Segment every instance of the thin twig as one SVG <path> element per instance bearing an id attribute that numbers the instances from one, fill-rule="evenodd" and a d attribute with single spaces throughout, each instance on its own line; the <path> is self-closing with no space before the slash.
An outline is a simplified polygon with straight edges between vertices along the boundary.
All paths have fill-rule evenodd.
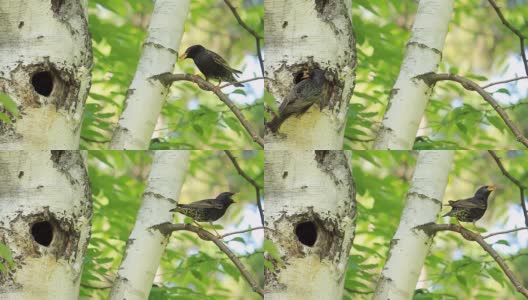
<path id="1" fill-rule="evenodd" d="M 475 241 L 494 259 L 516 289 L 517 291 L 526 297 L 528 297 L 528 289 L 525 288 L 520 280 L 516 278 L 512 271 L 505 262 L 503 258 L 488 244 L 486 243 L 481 235 L 475 232 L 469 230 L 461 226 L 454 224 L 441 224 L 429 223 L 416 227 L 416 229 L 423 230 L 427 234 L 431 236 L 440 231 L 450 231 L 457 232 L 461 234 L 463 238 L 469 241 Z"/>
<path id="2" fill-rule="evenodd" d="M 262 138 L 258 134 L 251 126 L 249 122 L 244 116 L 241 112 L 239 108 L 228 98 L 228 96 L 221 92 L 218 87 L 196 75 L 190 74 L 181 74 L 163 73 L 158 75 L 152 76 L 151 79 L 159 80 L 163 85 L 169 86 L 172 82 L 177 81 L 188 81 L 196 83 L 202 90 L 209 91 L 213 92 L 218 98 L 228 106 L 238 119 L 247 132 L 251 137 L 254 141 L 262 147 L 264 147 L 264 142 Z"/>
<path id="3" fill-rule="evenodd" d="M 254 81 L 256 80 L 267 79 L 266 77 L 256 77 L 251 79 L 243 80 L 239 81 L 231 82 L 228 83 L 220 86 L 219 88 L 222 89 L 228 86 L 229 86 L 240 83 L 244 83 Z"/>
<path id="4" fill-rule="evenodd" d="M 481 237 L 484 239 L 486 239 L 493 236 L 504 234 L 508 233 L 515 232 L 523 230 L 528 230 L 528 227 L 520 227 L 522 228 L 517 228 L 503 231 L 492 233 Z"/>
<path id="5" fill-rule="evenodd" d="M 252 178 L 247 175 L 240 167 L 234 155 L 228 150 L 223 150 L 231 161 L 233 165 L 238 172 L 240 176 L 241 176 L 249 183 L 255 188 L 256 194 L 256 200 L 257 206 L 259 210 L 262 225 L 264 225 L 264 217 L 262 204 L 260 198 L 260 191 L 262 188 L 262 186 L 258 185 L 256 181 Z"/>
<path id="6" fill-rule="evenodd" d="M 261 51 L 260 42 L 262 38 L 259 34 L 247 25 L 241 18 L 236 9 L 229 0 L 224 0 L 225 4 L 228 6 L 240 25 L 255 38 L 256 42 L 257 54 L 259 61 L 262 74 L 264 77 L 264 65 Z"/>
<path id="7" fill-rule="evenodd" d="M 482 98 L 492 106 L 519 142 L 528 148 L 528 139 L 524 136 L 522 132 L 513 122 L 508 115 L 492 96 L 476 83 L 469 79 L 464 77 L 453 74 L 445 74 L 428 73 L 420 75 L 416 77 L 422 79 L 429 85 L 432 85 L 438 81 L 448 80 L 449 81 L 454 81 L 460 83 L 466 89 L 471 91 L 475 91 L 482 96 Z"/>
<path id="8" fill-rule="evenodd" d="M 520 182 L 519 180 L 514 177 L 506 170 L 497 154 L 492 150 L 488 150 L 488 152 L 492 157 L 505 177 L 506 177 L 519 188 L 520 192 L 520 203 L 522 208 L 525 221 L 525 225 L 528 227 L 528 214 L 526 205 L 524 197 L 524 191 L 527 187 Z"/>
<path id="9" fill-rule="evenodd" d="M 258 284 L 236 255 L 217 237 L 215 235 L 204 229 L 190 224 L 179 224 L 163 223 L 158 225 L 153 226 L 152 229 L 158 230 L 163 234 L 167 236 L 171 235 L 175 231 L 181 231 L 181 230 L 194 232 L 203 240 L 208 241 L 212 241 L 221 251 L 225 253 L 239 270 L 243 276 L 245 280 L 249 283 L 253 290 L 253 291 L 257 293 L 262 297 L 264 296 L 264 291 Z"/>
<path id="10" fill-rule="evenodd" d="M 488 0 L 488 1 L 496 12 L 498 16 L 504 25 L 518 37 L 520 41 L 520 50 L 523 63 L 525 70 L 527 76 L 528 74 L 528 60 L 526 56 L 524 45 L 524 39 L 528 39 L 526 38 L 528 37 L 523 34 L 516 28 L 510 23 L 506 20 L 500 9 L 494 0 Z"/>
<path id="11" fill-rule="evenodd" d="M 236 231 L 224 234 L 220 236 L 220 239 L 223 239 L 228 236 L 243 233 L 250 232 L 256 230 L 262 229 L 266 229 L 266 227 L 262 227 L 264 226 L 260 227 L 256 227 L 250 228 L 244 230 Z"/>
<path id="12" fill-rule="evenodd" d="M 521 76 L 523 77 L 518 77 L 501 81 L 494 82 L 483 86 L 481 87 L 484 89 L 488 88 L 492 86 L 500 84 L 507 83 L 524 79 L 528 79 L 528 76 Z"/>

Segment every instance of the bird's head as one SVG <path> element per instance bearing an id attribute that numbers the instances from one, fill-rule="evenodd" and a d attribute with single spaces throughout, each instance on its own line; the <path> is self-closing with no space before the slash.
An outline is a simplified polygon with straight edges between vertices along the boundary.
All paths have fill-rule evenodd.
<path id="1" fill-rule="evenodd" d="M 215 198 L 221 201 L 227 206 L 232 205 L 230 204 L 235 203 L 233 199 L 231 197 L 236 193 L 230 192 L 224 192 L 220 194 Z"/>
<path id="2" fill-rule="evenodd" d="M 479 188 L 475 194 L 475 198 L 479 198 L 487 200 L 488 196 L 496 189 L 496 186 L 494 185 L 487 185 Z"/>
<path id="3" fill-rule="evenodd" d="M 325 79 L 325 72 L 322 70 L 317 68 L 313 70 L 312 71 L 310 75 L 310 79 L 318 83 L 323 83 Z"/>
<path id="4" fill-rule="evenodd" d="M 185 50 L 185 51 L 179 58 L 179 59 L 194 58 L 197 54 L 202 52 L 206 50 L 205 49 L 202 45 L 194 45 L 189 47 Z"/>

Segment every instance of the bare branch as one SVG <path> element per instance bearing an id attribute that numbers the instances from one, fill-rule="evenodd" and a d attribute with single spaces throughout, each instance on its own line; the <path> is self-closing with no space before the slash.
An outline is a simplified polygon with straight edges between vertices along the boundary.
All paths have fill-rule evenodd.
<path id="1" fill-rule="evenodd" d="M 526 297 L 528 297 L 528 289 L 525 288 L 520 280 L 516 278 L 512 271 L 505 262 L 503 258 L 488 244 L 485 242 L 483 237 L 479 234 L 475 232 L 469 230 L 461 226 L 453 224 L 441 224 L 430 223 L 419 226 L 415 228 L 419 230 L 423 230 L 427 234 L 432 236 L 433 235 L 440 231 L 451 231 L 460 233 L 463 238 L 469 241 L 475 241 L 494 259 L 516 289 L 520 293 Z"/>
<path id="2" fill-rule="evenodd" d="M 262 147 L 264 147 L 264 141 L 251 126 L 248 120 L 244 116 L 239 109 L 225 94 L 220 91 L 220 88 L 207 81 L 196 75 L 190 74 L 181 74 L 163 73 L 152 77 L 149 79 L 159 80 L 163 85 L 169 86 L 172 82 L 177 81 L 188 81 L 196 83 L 202 90 L 209 91 L 213 92 L 220 100 L 226 104 L 235 115 L 246 130 L 248 134 L 252 137 L 253 141 L 260 145 Z"/>
<path id="3" fill-rule="evenodd" d="M 528 38 L 523 34 L 516 28 L 510 23 L 506 20 L 500 9 L 494 0 L 488 0 L 488 1 L 494 9 L 496 12 L 502 23 L 519 38 L 520 42 L 520 51 L 526 74 L 527 76 L 528 74 L 528 60 L 526 56 L 524 44 L 524 39 Z"/>
<path id="4" fill-rule="evenodd" d="M 261 51 L 260 42 L 262 38 L 259 34 L 247 25 L 241 18 L 236 9 L 229 0 L 224 0 L 225 3 L 230 9 L 240 25 L 255 38 L 256 42 L 257 54 L 259 61 L 261 69 L 262 74 L 264 77 L 264 65 Z"/>
<path id="5" fill-rule="evenodd" d="M 483 239 L 486 239 L 493 236 L 504 234 L 508 233 L 515 232 L 523 230 L 528 230 L 528 227 L 520 227 L 522 228 L 518 228 L 502 231 L 493 233 L 483 236 Z"/>
<path id="6" fill-rule="evenodd" d="M 502 119 L 518 141 L 528 148 L 528 139 L 523 135 L 522 131 L 518 128 L 516 126 L 505 111 L 497 102 L 492 96 L 476 83 L 469 79 L 453 74 L 445 74 L 428 73 L 417 76 L 416 78 L 423 79 L 428 85 L 432 85 L 439 81 L 445 80 L 459 82 L 466 89 L 472 91 L 476 91 L 487 102 L 492 106 Z"/>
<path id="7" fill-rule="evenodd" d="M 260 198 L 260 191 L 262 188 L 261 186 L 257 184 L 255 180 L 248 176 L 240 167 L 236 159 L 232 153 L 229 150 L 225 150 L 225 152 L 228 157 L 231 161 L 235 168 L 242 177 L 248 182 L 252 185 L 254 186 L 256 193 L 256 201 L 259 211 L 262 225 L 264 225 L 264 217 L 262 204 Z"/>
<path id="8" fill-rule="evenodd" d="M 520 192 L 520 203 L 522 208 L 525 221 L 525 224 L 528 228 L 528 214 L 525 201 L 524 195 L 524 191 L 527 187 L 523 185 L 520 181 L 512 176 L 504 167 L 500 159 L 496 153 L 492 150 L 488 150 L 488 152 L 492 157 L 505 177 L 506 177 L 519 188 Z"/>
<path id="9" fill-rule="evenodd" d="M 266 229 L 266 227 L 255 227 L 253 228 L 249 228 L 244 230 L 236 231 L 224 234 L 220 236 L 220 239 L 223 239 L 228 236 L 243 233 L 250 232 L 256 230 L 262 229 Z"/>
<path id="10" fill-rule="evenodd" d="M 222 89 L 228 86 L 230 86 L 238 83 L 242 83 L 254 81 L 256 80 L 267 79 L 267 77 L 257 77 L 249 79 L 240 81 L 230 82 L 219 87 L 219 89 Z"/>
<path id="11" fill-rule="evenodd" d="M 484 89 L 488 88 L 492 86 L 500 84 L 507 83 L 524 79 L 528 79 L 528 76 L 521 76 L 523 77 L 518 77 L 506 80 L 494 82 L 483 86 L 481 87 Z"/>
<path id="12" fill-rule="evenodd" d="M 202 240 L 208 241 L 212 241 L 221 251 L 225 253 L 239 270 L 245 279 L 250 285 L 253 289 L 253 291 L 257 293 L 262 297 L 264 296 L 264 291 L 258 284 L 236 255 L 217 237 L 215 235 L 204 229 L 190 224 L 181 224 L 163 223 L 150 228 L 158 230 L 163 234 L 167 236 L 171 235 L 175 231 L 181 231 L 181 230 L 193 232 L 197 234 Z"/>

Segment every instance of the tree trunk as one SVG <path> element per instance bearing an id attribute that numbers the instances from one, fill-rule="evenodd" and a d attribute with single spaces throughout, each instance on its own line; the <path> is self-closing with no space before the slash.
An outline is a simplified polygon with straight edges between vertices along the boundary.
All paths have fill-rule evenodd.
<path id="1" fill-rule="evenodd" d="M 453 8 L 453 0 L 421 0 L 419 4 L 417 13 L 410 40 L 407 44 L 407 52 L 403 61 L 398 78 L 390 94 L 389 101 L 381 127 L 374 144 L 374 149 L 380 149 L 399 150 L 412 149 L 418 128 L 433 89 L 427 85 L 423 80 L 414 78 L 419 75 L 436 71 L 442 56 L 442 52 Z"/>
<path id="2" fill-rule="evenodd" d="M 11 250 L 15 265 L 9 272 L 0 272 L 0 298 L 17 300 L 64 299 L 78 299 L 79 287 L 83 264 L 83 260 L 90 233 L 90 222 L 92 214 L 91 193 L 84 161 L 79 151 L 33 151 L 29 152 L 17 151 L 2 151 L 0 155 L 0 229 L 0 242 L 4 243 Z"/>
<path id="3" fill-rule="evenodd" d="M 87 20 L 86 1 L 72 0 L 67 2 L 56 0 L 47 1 L 37 0 L 1 0 L 0 16 L 0 92 L 7 94 L 15 101 L 20 112 L 20 117 L 11 116 L 13 126 L 0 121 L 0 148 L 10 150 L 78 149 L 83 109 L 90 85 L 92 60 L 91 42 Z M 0 105 L 0 110 L 6 113 L 5 108 Z"/>
<path id="4" fill-rule="evenodd" d="M 265 269 L 265 299 L 342 299 L 343 289 L 347 266 L 348 256 L 354 236 L 356 214 L 355 189 L 350 166 L 350 151 L 267 151 L 265 162 L 265 195 L 266 203 L 265 224 L 270 230 L 265 230 L 265 237 L 275 245 L 283 262 L 274 262 L 275 270 Z"/>
<path id="5" fill-rule="evenodd" d="M 158 268 L 163 253 L 168 242 L 168 237 L 156 230 L 149 229 L 155 225 L 166 222 L 172 222 L 174 214 L 168 211 L 176 206 L 187 168 L 189 157 L 189 151 L 156 151 L 146 190 L 143 195 L 143 201 L 138 213 L 134 227 L 127 243 L 126 250 L 110 295 L 110 299 L 147 299 L 151 289 L 154 277 Z"/>
<path id="6" fill-rule="evenodd" d="M 128 149 L 143 150 L 148 149 L 153 132 L 168 90 L 161 82 L 149 78 L 156 75 L 173 71 L 178 54 L 180 43 L 189 9 L 189 0 L 156 0 L 154 9 L 148 31 L 148 35 L 143 45 L 143 51 L 133 80 L 128 90 L 123 111 L 113 135 L 110 148 L 117 150 Z"/>
<path id="7" fill-rule="evenodd" d="M 398 228 L 391 242 L 388 257 L 377 285 L 373 300 L 384 300 L 388 299 L 395 300 L 412 299 L 418 278 L 421 272 L 428 251 L 433 239 L 423 232 L 413 229 L 417 226 L 436 221 L 442 206 L 442 201 L 453 159 L 453 151 L 420 151 L 410 190 L 407 195 L 406 204 L 403 211 Z"/>
<path id="8" fill-rule="evenodd" d="M 324 99 L 320 99 L 320 103 L 312 106 L 307 112 L 298 117 L 292 116 L 284 122 L 277 133 L 267 132 L 265 136 L 266 149 L 275 150 L 342 149 L 349 102 L 353 92 L 355 76 L 356 58 L 355 39 L 353 35 L 351 17 L 351 0 L 324 1 L 320 0 L 265 0 L 265 75 L 273 80 L 266 80 L 266 88 L 280 103 L 290 91 L 304 70 L 317 67 L 324 70 L 330 86 L 330 94 Z"/>

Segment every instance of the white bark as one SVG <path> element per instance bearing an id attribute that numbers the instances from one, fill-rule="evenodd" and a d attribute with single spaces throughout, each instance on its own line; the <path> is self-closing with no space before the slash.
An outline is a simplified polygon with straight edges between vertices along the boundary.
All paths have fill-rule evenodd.
<path id="1" fill-rule="evenodd" d="M 448 151 L 420 151 L 411 186 L 407 195 L 407 199 L 398 228 L 391 242 L 387 261 L 383 269 L 374 294 L 374 300 L 402 300 L 412 299 L 414 291 L 428 251 L 433 239 L 422 231 L 413 229 L 417 226 L 436 221 L 442 206 L 442 201 L 453 159 L 453 151 Z"/>
<path id="2" fill-rule="evenodd" d="M 148 79 L 153 76 L 173 71 L 176 60 L 180 43 L 189 9 L 189 0 L 156 0 L 154 9 L 148 31 L 148 35 L 143 45 L 143 51 L 133 80 L 128 90 L 123 111 L 113 135 L 110 148 L 117 150 L 128 149 L 143 150 L 148 148 L 159 115 L 169 89 L 157 80 Z"/>
<path id="3" fill-rule="evenodd" d="M 38 0 L 2 0 L 0 10 L 0 92 L 6 93 L 16 102 L 21 114 L 17 120 L 13 118 L 14 124 L 10 125 L 0 122 L 0 149 L 17 150 L 78 149 L 82 114 L 90 83 L 90 71 L 92 64 L 92 52 L 86 12 L 86 1 L 73 0 L 65 2 L 57 0 L 46 1 Z"/>
<path id="4" fill-rule="evenodd" d="M 266 202 L 265 225 L 273 230 L 265 230 L 266 239 L 271 240 L 277 247 L 284 264 L 275 263 L 275 271 L 265 269 L 265 299 L 328 299 L 342 299 L 343 289 L 349 252 L 354 235 L 356 214 L 355 191 L 350 164 L 350 151 L 267 151 L 265 159 L 265 196 Z M 312 222 L 316 229 L 315 243 L 311 246 L 300 241 L 305 237 L 313 237 L 314 231 L 307 227 L 303 234 L 296 234 L 297 226 L 304 222 Z"/>
<path id="5" fill-rule="evenodd" d="M 157 230 L 148 229 L 155 225 L 166 222 L 172 222 L 174 214 L 168 210 L 174 208 L 179 199 L 180 192 L 189 161 L 189 151 L 156 151 L 148 181 L 146 190 L 143 195 L 143 200 L 133 229 L 128 240 L 124 257 L 119 269 L 117 277 L 112 288 L 110 299 L 147 299 L 164 250 L 169 239 Z"/>
<path id="6" fill-rule="evenodd" d="M 390 94 L 389 101 L 380 130 L 374 144 L 374 149 L 384 149 L 397 150 L 412 149 L 420 121 L 423 115 L 432 90 L 424 81 L 415 77 L 422 74 L 436 71 L 442 56 L 442 52 L 453 8 L 453 0 L 420 0 L 415 22 L 412 31 L 412 35 L 407 45 L 407 51 L 396 82 Z"/>
<path id="7" fill-rule="evenodd" d="M 272 150 L 342 149 L 349 101 L 352 95 L 354 85 L 356 60 L 355 40 L 352 31 L 351 0 L 324 1 L 320 0 L 265 0 L 265 75 L 274 80 L 266 80 L 266 88 L 280 103 L 293 87 L 295 75 L 305 69 L 317 67 L 326 71 L 326 77 L 331 83 L 331 97 L 321 100 L 324 105 L 313 105 L 311 109 L 300 117 L 292 116 L 283 123 L 277 134 L 268 132 L 265 136 L 265 149 Z"/>
<path id="8" fill-rule="evenodd" d="M 8 272 L 0 272 L 0 299 L 8 300 L 77 299 L 85 250 L 88 244 L 90 232 L 90 220 L 92 215 L 91 194 L 87 174 L 82 157 L 78 151 L 1 151 L 0 156 L 0 236 L 0 241 L 8 246 L 12 252 L 16 267 Z M 51 228 L 52 235 L 46 234 L 44 230 L 38 232 L 38 229 Z"/>

